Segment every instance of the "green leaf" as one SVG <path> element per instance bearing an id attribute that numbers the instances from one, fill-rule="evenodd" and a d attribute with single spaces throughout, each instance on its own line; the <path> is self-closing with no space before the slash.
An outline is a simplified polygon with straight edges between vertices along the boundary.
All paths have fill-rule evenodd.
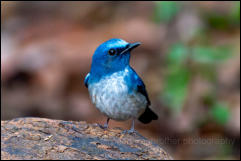
<path id="1" fill-rule="evenodd" d="M 159 2 L 154 2 L 156 3 L 154 13 L 155 18 L 154 16 L 156 22 L 169 22 L 177 13 L 179 11 L 180 5 L 179 3 L 172 1 L 157 1 Z"/>
<path id="2" fill-rule="evenodd" d="M 230 111 L 228 107 L 224 104 L 220 103 L 218 103 L 214 104 L 211 108 L 211 115 L 216 122 L 221 125 L 225 125 L 228 121 L 230 117 Z"/>
<path id="3" fill-rule="evenodd" d="M 217 13 L 213 12 L 215 13 L 206 13 L 205 17 L 206 21 L 210 28 L 215 29 L 220 29 L 225 30 L 229 28 L 230 24 L 230 19 L 227 14 L 225 15 L 226 14 L 221 14 Z"/>
<path id="4" fill-rule="evenodd" d="M 196 70 L 201 77 L 206 80 L 210 82 L 211 84 L 211 82 L 216 84 L 217 78 L 217 69 L 216 71 L 217 67 L 216 68 L 215 64 L 202 64 L 198 63 L 200 64 L 196 64 Z"/>
<path id="5" fill-rule="evenodd" d="M 187 60 L 188 54 L 188 50 L 186 46 L 182 44 L 177 44 L 173 45 L 170 49 L 169 54 L 168 52 L 168 56 L 167 58 L 169 63 L 180 64 L 184 62 L 185 62 L 186 58 Z"/>
<path id="6" fill-rule="evenodd" d="M 225 47 L 219 47 L 201 46 L 197 46 L 193 48 L 192 56 L 191 56 L 193 60 L 199 63 L 210 63 L 210 64 L 223 62 L 224 61 L 228 59 L 231 55 L 230 48 L 223 46 Z"/>
<path id="7" fill-rule="evenodd" d="M 232 20 L 235 21 L 232 23 L 237 24 L 239 25 L 240 23 L 240 1 L 237 1 L 233 2 L 233 4 L 230 15 Z"/>
<path id="8" fill-rule="evenodd" d="M 175 110 L 180 111 L 182 108 L 185 102 L 188 90 L 188 86 L 190 78 L 190 71 L 185 68 L 181 66 L 171 67 L 173 68 L 169 69 L 170 73 L 167 76 L 165 82 L 163 96 L 162 94 L 165 103 L 171 108 Z"/>
<path id="9" fill-rule="evenodd" d="M 231 2 L 231 6 L 230 10 L 227 10 L 230 12 L 217 12 L 214 10 L 209 11 L 211 12 L 205 12 L 204 14 L 204 18 L 211 30 L 212 29 L 230 30 L 234 27 L 236 27 L 240 26 L 240 1 L 235 1 L 237 2 Z"/>

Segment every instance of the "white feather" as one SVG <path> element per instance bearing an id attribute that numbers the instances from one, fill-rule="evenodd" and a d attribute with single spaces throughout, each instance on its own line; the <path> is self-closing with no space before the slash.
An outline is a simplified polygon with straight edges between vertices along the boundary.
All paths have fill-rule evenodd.
<path id="1" fill-rule="evenodd" d="M 125 75 L 127 75 L 129 71 L 126 69 L 123 71 L 117 72 L 109 76 L 104 77 L 100 81 L 96 83 L 90 84 L 88 88 L 92 101 L 95 105 L 100 111 L 102 113 L 108 117 L 115 120 L 127 120 L 131 118 L 138 118 L 144 111 L 146 107 L 147 101 L 145 97 L 141 94 L 139 93 L 135 93 L 129 94 L 128 92 L 128 88 L 124 79 Z"/>

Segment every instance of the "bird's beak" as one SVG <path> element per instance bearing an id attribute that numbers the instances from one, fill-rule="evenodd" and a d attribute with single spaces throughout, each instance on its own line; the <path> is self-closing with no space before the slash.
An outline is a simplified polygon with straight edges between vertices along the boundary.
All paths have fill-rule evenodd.
<path id="1" fill-rule="evenodd" d="M 135 42 L 137 43 L 129 43 L 126 49 L 120 53 L 123 54 L 127 52 L 127 51 L 131 51 L 133 49 L 137 47 L 142 43 L 139 42 Z"/>

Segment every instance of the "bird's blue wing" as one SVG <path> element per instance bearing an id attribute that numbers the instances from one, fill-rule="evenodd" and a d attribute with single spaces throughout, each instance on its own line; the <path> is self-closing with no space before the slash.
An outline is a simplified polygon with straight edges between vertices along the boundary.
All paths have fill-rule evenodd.
<path id="1" fill-rule="evenodd" d="M 137 85 L 137 91 L 144 95 L 146 98 L 149 106 L 150 104 L 151 106 L 151 103 L 148 96 L 147 92 L 145 88 L 145 85 L 143 83 L 139 85 Z"/>
<path id="2" fill-rule="evenodd" d="M 145 86 L 142 80 L 141 79 L 134 70 L 133 68 L 132 70 L 131 66 L 129 72 L 130 72 L 129 77 L 129 79 L 127 79 L 128 84 L 131 90 L 132 89 L 133 89 L 138 92 L 145 96 L 148 104 L 146 105 L 150 105 L 151 103 L 148 96 Z"/>
<path id="3" fill-rule="evenodd" d="M 129 79 L 127 79 L 127 83 L 130 89 L 131 89 L 142 94 L 146 98 L 147 102 L 147 104 L 145 110 L 138 119 L 141 122 L 145 124 L 149 123 L 153 120 L 157 120 L 158 118 L 157 114 L 154 113 L 149 107 L 149 106 L 151 103 L 148 96 L 147 92 L 145 88 L 145 86 L 142 80 L 141 79 L 131 67 L 130 68 L 129 73 L 128 75 Z"/>
<path id="4" fill-rule="evenodd" d="M 85 78 L 84 83 L 87 88 L 88 88 L 88 82 L 90 75 L 90 73 L 88 73 Z"/>

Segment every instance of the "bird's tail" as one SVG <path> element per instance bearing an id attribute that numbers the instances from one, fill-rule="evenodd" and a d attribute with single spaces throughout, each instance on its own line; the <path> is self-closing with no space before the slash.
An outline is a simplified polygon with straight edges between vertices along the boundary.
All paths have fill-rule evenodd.
<path id="1" fill-rule="evenodd" d="M 153 120 L 157 120 L 158 118 L 158 116 L 148 107 L 146 107 L 145 111 L 138 119 L 139 121 L 145 124 L 149 123 Z"/>

